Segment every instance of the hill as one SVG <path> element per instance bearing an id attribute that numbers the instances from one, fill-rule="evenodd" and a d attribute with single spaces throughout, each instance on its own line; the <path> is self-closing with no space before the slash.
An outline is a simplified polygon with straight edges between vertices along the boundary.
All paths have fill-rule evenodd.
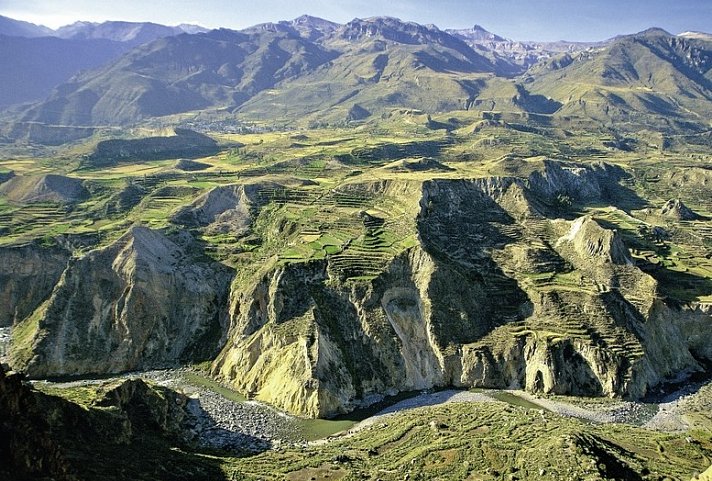
<path id="1" fill-rule="evenodd" d="M 89 194 L 81 180 L 53 174 L 37 176 L 14 176 L 0 186 L 0 195 L 13 202 L 26 203 L 44 203 L 48 202 L 61 203 L 75 203 L 86 198 Z"/>
<path id="2" fill-rule="evenodd" d="M 209 137 L 187 129 L 175 128 L 173 135 L 148 137 L 136 139 L 112 139 L 99 142 L 93 152 L 86 157 L 85 164 L 92 167 L 115 165 L 119 163 L 149 161 L 187 157 L 201 157 L 216 154 L 219 150 L 216 142 Z"/>
<path id="3" fill-rule="evenodd" d="M 129 46 L 118 42 L 98 39 L 86 40 L 73 40 L 50 37 L 33 38 L 0 36 L 0 108 L 25 102 L 36 101 L 50 94 L 53 88 L 67 81 L 80 71 L 95 69 L 116 58 L 122 53 L 128 50 Z"/>
<path id="4" fill-rule="evenodd" d="M 105 68 L 79 76 L 56 90 L 47 100 L 31 108 L 23 117 L 24 121 L 71 125 L 118 125 L 136 122 L 141 119 L 207 108 L 226 107 L 238 105 L 257 93 L 286 78 L 292 77 L 326 62 L 333 57 L 331 53 L 293 33 L 265 31 L 257 33 L 244 33 L 226 30 L 218 30 L 194 35 L 185 34 L 164 38 L 137 48 Z"/>
<path id="5" fill-rule="evenodd" d="M 604 48 L 577 54 L 566 54 L 534 67 L 525 74 L 525 84 L 530 91 L 560 101 L 563 106 L 555 113 L 559 117 L 590 118 L 606 124 L 613 122 L 628 124 L 678 128 L 701 122 L 712 112 L 712 43 L 703 40 L 677 37 L 659 29 L 651 29 L 638 34 L 617 38 Z"/>
<path id="6" fill-rule="evenodd" d="M 3 16 L 0 16 L 0 35 L 25 37 L 29 38 L 38 37 L 53 35 L 53 30 L 47 27 L 36 25 L 32 23 L 22 21 Z"/>

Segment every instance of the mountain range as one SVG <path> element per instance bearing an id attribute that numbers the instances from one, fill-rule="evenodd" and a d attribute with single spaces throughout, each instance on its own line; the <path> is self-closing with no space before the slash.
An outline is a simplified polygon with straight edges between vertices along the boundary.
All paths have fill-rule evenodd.
<path id="1" fill-rule="evenodd" d="M 83 127 L 131 125 L 151 118 L 205 111 L 218 119 L 234 117 L 273 124 L 314 123 L 339 124 L 387 115 L 394 109 L 414 109 L 428 113 L 475 111 L 485 115 L 546 116 L 546 122 L 592 121 L 604 126 L 614 122 L 632 128 L 705 130 L 712 107 L 712 41 L 707 33 L 689 32 L 676 36 L 657 28 L 596 43 L 555 42 L 547 43 L 510 41 L 478 26 L 463 30 L 446 30 L 387 17 L 356 19 L 343 25 L 306 15 L 293 20 L 258 25 L 239 31 L 220 29 L 209 31 L 193 26 L 168 27 L 147 23 L 109 22 L 99 24 L 80 22 L 49 33 L 57 37 L 36 37 L 43 30 L 4 18 L 0 32 L 23 31 L 36 38 L 2 37 L 0 48 L 5 48 L 0 106 L 29 101 L 38 101 L 5 114 L 4 137 L 33 139 L 29 131 L 37 125 Z"/>
<path id="2" fill-rule="evenodd" d="M 96 68 L 116 58 L 133 47 L 164 37 L 186 32 L 195 33 L 206 30 L 194 25 L 183 25 L 171 27 L 150 23 L 119 22 L 111 21 L 102 23 L 78 22 L 55 30 L 6 17 L 0 16 L 0 83 L 3 87 L 0 92 L 0 108 L 19 103 L 39 100 L 48 95 L 53 88 L 67 81 L 77 73 Z"/>

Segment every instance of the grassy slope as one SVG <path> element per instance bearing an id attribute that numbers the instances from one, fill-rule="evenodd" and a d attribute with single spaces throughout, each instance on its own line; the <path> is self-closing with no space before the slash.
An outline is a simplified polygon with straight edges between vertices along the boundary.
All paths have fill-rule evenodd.
<path id="1" fill-rule="evenodd" d="M 162 447 L 151 455 L 150 464 L 171 460 L 181 470 L 201 470 L 203 466 L 220 466 L 225 479 L 310 481 L 375 479 L 390 480 L 413 479 L 468 480 L 520 479 L 525 480 L 575 479 L 588 480 L 611 479 L 642 480 L 677 479 L 686 480 L 705 470 L 712 460 L 712 428 L 705 404 L 686 406 L 687 417 L 692 423 L 692 429 L 686 433 L 662 433 L 622 424 L 597 425 L 551 413 L 511 395 L 503 396 L 500 403 L 456 403 L 420 408 L 381 418 L 360 428 L 355 433 L 305 447 L 288 446 L 249 457 L 235 457 L 221 453 L 197 453 L 185 448 L 170 453 Z M 60 396 L 92 412 L 100 409 L 95 404 L 107 387 L 89 386 L 57 389 L 41 385 L 37 387 L 47 394 Z M 100 470 L 90 462 L 87 466 L 88 471 L 102 474 L 116 469 L 124 462 L 108 451 Z M 164 464 L 163 474 L 155 469 L 146 470 L 141 479 L 162 479 L 174 469 Z M 126 473 L 136 473 L 144 464 L 135 462 L 124 468 Z M 152 441 L 159 448 L 160 440 L 146 436 L 140 439 L 143 446 Z M 606 400 L 588 401 L 606 404 Z"/>
<path id="2" fill-rule="evenodd" d="M 689 172 L 689 167 L 704 166 L 705 145 L 686 145 L 670 153 L 648 146 L 645 132 L 640 135 L 632 153 L 605 147 L 612 134 L 592 131 L 565 134 L 553 127 L 526 133 L 502 124 L 472 129 L 481 121 L 474 115 L 432 117 L 433 123 L 452 126 L 453 132 L 428 129 L 428 117 L 417 112 L 394 112 L 389 119 L 348 129 L 313 130 L 240 135 L 222 134 L 215 136 L 224 145 L 237 145 L 200 161 L 212 166 L 205 171 L 189 173 L 175 170 L 173 160 L 128 164 L 112 168 L 92 169 L 70 162 L 54 164 L 44 159 L 13 159 L 0 161 L 0 168 L 13 169 L 19 174 L 56 172 L 87 179 L 93 198 L 70 208 L 58 205 L 17 205 L 0 198 L 0 219 L 10 230 L 0 240 L 5 245 L 39 239 L 48 242 L 58 234 L 97 235 L 102 246 L 118 238 L 133 221 L 158 228 L 171 228 L 170 217 L 177 207 L 187 204 L 199 194 L 219 185 L 270 180 L 289 184 L 294 177 L 312 181 L 314 185 L 296 189 L 296 194 L 306 196 L 295 200 L 294 193 L 265 192 L 265 200 L 269 205 L 257 219 L 255 236 L 238 241 L 229 235 L 202 235 L 216 257 L 235 266 L 250 264 L 278 253 L 287 263 L 341 253 L 348 244 L 356 251 L 373 250 L 388 257 L 411 244 L 412 229 L 403 213 L 408 199 L 355 197 L 351 194 L 337 198 L 330 191 L 346 182 L 366 183 L 385 179 L 421 181 L 430 178 L 467 178 L 500 175 L 527 176 L 544 157 L 574 159 L 584 162 L 604 160 L 622 165 L 633 174 L 629 187 L 649 203 L 626 213 L 603 206 L 586 206 L 584 211 L 622 231 L 636 256 L 664 267 L 657 276 L 667 294 L 686 300 L 709 299 L 712 268 L 706 254 L 710 248 L 708 221 L 677 222 L 655 214 L 672 192 L 701 215 L 712 216 L 709 188 L 693 179 L 680 183 L 680 173 Z M 143 190 L 134 207 L 107 215 L 107 205 L 129 182 Z M 452 170 L 421 171 L 404 169 L 398 159 L 416 159 L 433 156 Z M 641 236 L 636 229 L 641 224 L 661 225 L 675 235 L 663 244 L 657 244 Z M 382 229 L 365 230 L 357 214 L 361 209 L 386 220 Z M 292 225 L 291 234 L 274 236 L 268 234 L 277 223 Z M 84 149 L 76 145 L 54 155 L 67 157 Z"/>
<path id="3" fill-rule="evenodd" d="M 593 426 L 540 411 L 492 404 L 453 404 L 432 408 L 423 408 L 390 418 L 351 437 L 301 451 L 287 450 L 229 462 L 226 469 L 230 476 L 246 479 L 291 479 L 295 480 L 358 479 L 473 479 L 661 479 L 665 476 L 675 479 L 685 479 L 705 469 L 709 465 L 712 445 L 708 433 L 694 432 L 689 443 L 683 436 L 656 433 L 626 426 Z"/>

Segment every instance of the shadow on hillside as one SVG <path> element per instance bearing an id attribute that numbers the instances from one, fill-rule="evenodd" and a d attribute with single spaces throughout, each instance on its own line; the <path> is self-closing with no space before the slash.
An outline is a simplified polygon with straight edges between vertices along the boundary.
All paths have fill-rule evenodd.
<path id="1" fill-rule="evenodd" d="M 646 396 L 640 401 L 646 403 L 668 403 L 676 401 L 687 396 L 693 395 L 699 392 L 703 387 L 712 382 L 712 360 L 705 360 L 697 359 L 703 367 L 704 371 L 698 371 L 686 376 L 681 376 L 675 379 L 664 382 L 650 390 Z"/>

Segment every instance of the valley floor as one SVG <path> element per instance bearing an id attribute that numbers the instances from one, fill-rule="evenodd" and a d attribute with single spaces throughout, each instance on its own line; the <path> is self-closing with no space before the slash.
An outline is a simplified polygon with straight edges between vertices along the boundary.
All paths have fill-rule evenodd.
<path id="1" fill-rule="evenodd" d="M 712 413 L 712 382 L 691 384 L 666 395 L 657 402 L 643 402 L 604 398 L 582 398 L 563 396 L 538 396 L 519 390 L 462 390 L 448 389 L 407 394 L 354 413 L 333 419 L 304 419 L 286 414 L 266 404 L 246 399 L 239 394 L 220 385 L 197 370 L 175 369 L 126 374 L 122 376 L 75 380 L 63 382 L 33 381 L 34 387 L 46 393 L 77 400 L 77 393 L 83 389 L 127 378 L 140 378 L 184 393 L 192 399 L 190 410 L 194 417 L 190 433 L 198 443 L 204 447 L 239 453 L 254 453 L 289 445 L 297 446 L 318 445 L 349 436 L 382 423 L 388 418 L 405 411 L 454 403 L 494 403 L 531 409 L 598 424 L 616 423 L 642 427 L 661 432 L 682 432 L 692 429 L 711 428 L 709 414 L 700 419 L 700 413 Z"/>

